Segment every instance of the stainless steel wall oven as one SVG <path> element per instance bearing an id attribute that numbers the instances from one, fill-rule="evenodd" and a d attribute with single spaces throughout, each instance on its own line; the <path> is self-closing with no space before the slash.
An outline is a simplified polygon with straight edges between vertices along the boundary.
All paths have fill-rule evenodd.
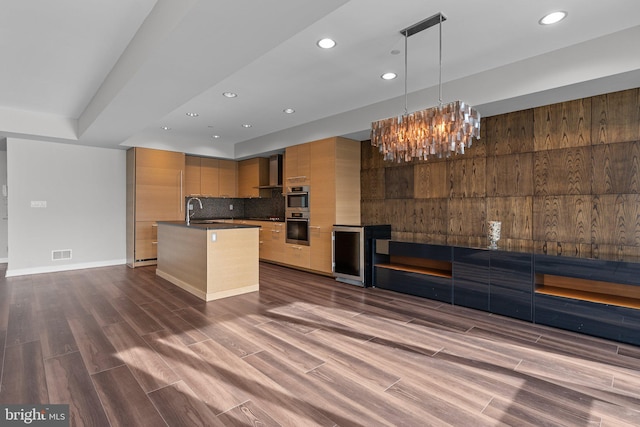
<path id="1" fill-rule="evenodd" d="M 309 212 L 309 194 L 310 186 L 292 186 L 287 188 L 286 203 L 286 211 Z"/>
<path id="2" fill-rule="evenodd" d="M 285 218 L 286 228 L 286 242 L 289 243 L 301 245 L 309 245 L 309 212 L 300 212 L 288 210 Z"/>

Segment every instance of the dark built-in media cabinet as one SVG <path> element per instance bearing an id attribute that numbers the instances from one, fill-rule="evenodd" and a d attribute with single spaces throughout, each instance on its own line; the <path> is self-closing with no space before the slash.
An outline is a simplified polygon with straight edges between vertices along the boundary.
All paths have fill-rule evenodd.
<path id="1" fill-rule="evenodd" d="M 376 240 L 375 245 L 375 287 L 391 290 L 533 322 L 635 345 L 640 345 L 640 260 L 610 260 L 475 248 L 386 240 Z"/>

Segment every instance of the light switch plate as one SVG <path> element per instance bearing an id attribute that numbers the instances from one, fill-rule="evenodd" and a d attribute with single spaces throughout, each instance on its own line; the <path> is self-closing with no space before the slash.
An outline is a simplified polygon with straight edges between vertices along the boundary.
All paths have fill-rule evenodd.
<path id="1" fill-rule="evenodd" d="M 212 233 L 211 236 L 211 240 L 212 242 L 216 242 L 217 240 L 217 235 L 216 233 Z"/>
<path id="2" fill-rule="evenodd" d="M 31 201 L 31 207 L 34 208 L 46 208 L 47 206 L 47 201 Z"/>

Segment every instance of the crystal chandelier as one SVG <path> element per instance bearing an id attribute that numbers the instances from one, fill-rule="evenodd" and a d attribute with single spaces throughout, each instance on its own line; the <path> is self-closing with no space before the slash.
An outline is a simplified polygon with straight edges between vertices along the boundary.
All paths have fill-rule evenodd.
<path id="1" fill-rule="evenodd" d="M 415 159 L 427 160 L 430 156 L 443 157 L 448 157 L 453 153 L 464 154 L 464 149 L 471 146 L 473 138 L 480 138 L 480 114 L 473 108 L 461 101 L 456 101 L 446 104 L 442 103 L 442 22 L 447 18 L 439 13 L 401 31 L 404 36 L 405 46 L 405 106 L 403 115 L 373 122 L 371 129 L 371 144 L 379 148 L 385 159 L 400 162 Z M 439 25 L 439 106 L 407 114 L 407 38 L 437 24 Z"/>

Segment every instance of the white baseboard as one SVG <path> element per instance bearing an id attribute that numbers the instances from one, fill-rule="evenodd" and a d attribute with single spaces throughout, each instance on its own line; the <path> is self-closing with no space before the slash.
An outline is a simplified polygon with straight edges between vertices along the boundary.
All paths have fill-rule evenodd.
<path id="1" fill-rule="evenodd" d="M 9 267 L 6 272 L 5 277 L 13 277 L 18 276 L 38 274 L 58 272 L 94 268 L 126 264 L 126 259 L 119 259 L 113 260 L 74 264 L 68 264 L 57 266 L 47 266 L 22 269 L 12 269 Z"/>

